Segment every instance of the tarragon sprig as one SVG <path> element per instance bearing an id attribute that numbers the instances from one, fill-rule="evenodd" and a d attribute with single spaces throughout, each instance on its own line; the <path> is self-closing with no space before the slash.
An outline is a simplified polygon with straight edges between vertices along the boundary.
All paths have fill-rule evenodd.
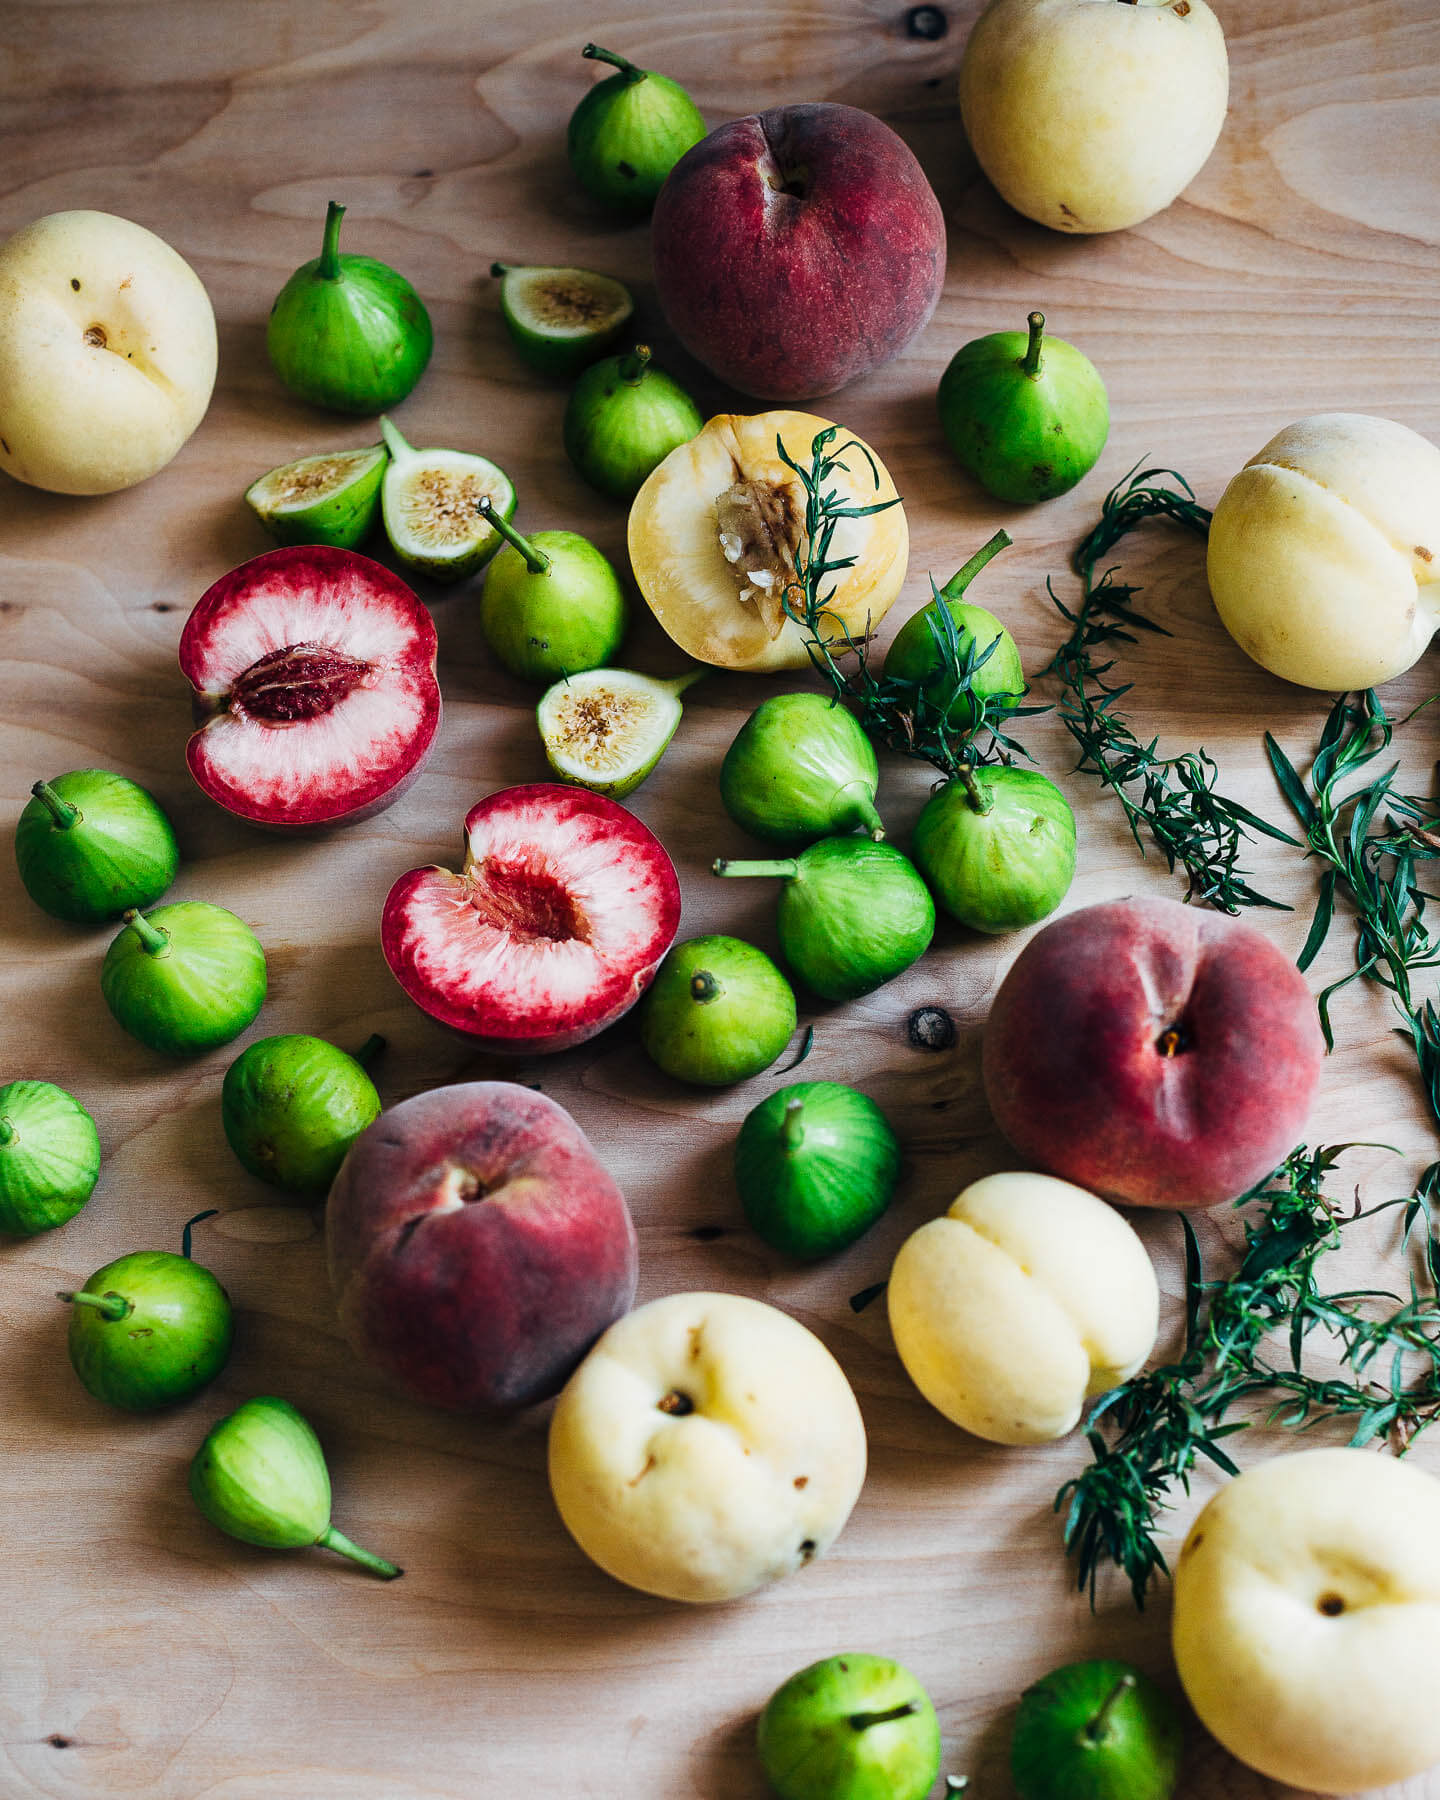
<path id="1" fill-rule="evenodd" d="M 797 476 L 806 497 L 803 534 L 796 560 L 796 579 L 782 596 L 785 613 L 803 628 L 812 665 L 856 716 L 872 740 L 900 753 L 929 763 L 951 779 L 979 764 L 1008 761 L 1025 749 L 1003 729 L 1010 720 L 1050 710 L 1048 706 L 1024 704 L 1028 690 L 1019 694 L 988 694 L 974 691 L 974 676 L 995 651 L 994 642 L 979 651 L 973 637 L 962 637 L 947 605 L 936 605 L 927 618 L 940 661 L 938 675 L 923 683 L 875 673 L 869 664 L 870 628 L 855 636 L 833 609 L 833 576 L 854 565 L 856 557 L 835 557 L 832 542 L 840 520 L 866 517 L 900 503 L 895 499 L 855 506 L 830 482 L 837 469 L 849 470 L 844 456 L 856 451 L 868 461 L 877 490 L 880 476 L 872 454 L 856 439 L 836 445 L 838 427 L 830 426 L 813 437 L 808 465 L 797 463 L 777 436 L 777 455 Z M 941 588 L 930 582 L 935 599 L 958 599 L 975 575 L 1012 540 L 1000 530 Z"/>
<path id="2" fill-rule="evenodd" d="M 1149 838 L 1172 872 L 1180 866 L 1188 877 L 1186 895 L 1233 914 L 1245 906 L 1289 909 L 1255 889 L 1240 864 L 1247 838 L 1254 833 L 1293 844 L 1297 841 L 1217 789 L 1218 767 L 1203 747 L 1166 758 L 1158 755 L 1158 739 L 1138 739 L 1118 707 L 1134 684 L 1111 679 L 1116 659 L 1098 660 L 1096 653 L 1112 646 L 1135 644 L 1138 632 L 1171 635 L 1133 607 L 1138 587 L 1118 581 L 1114 567 L 1100 568 L 1102 558 L 1149 519 L 1166 518 L 1203 537 L 1212 514 L 1197 502 L 1189 485 L 1175 470 L 1134 470 L 1105 496 L 1099 521 L 1076 548 L 1071 560 L 1083 591 L 1073 611 L 1047 583 L 1052 602 L 1073 628 L 1047 667 L 1062 683 L 1059 716 L 1080 749 L 1079 771 L 1093 774 L 1117 797 L 1142 856 Z"/>

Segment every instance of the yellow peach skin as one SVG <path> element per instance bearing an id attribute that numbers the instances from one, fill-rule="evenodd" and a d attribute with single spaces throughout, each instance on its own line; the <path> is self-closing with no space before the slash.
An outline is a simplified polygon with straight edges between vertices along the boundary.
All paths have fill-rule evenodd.
<path id="1" fill-rule="evenodd" d="M 609 1328 L 571 1378 L 557 1402 L 549 1434 L 549 1469 L 552 1492 L 564 1523 L 583 1551 L 611 1576 L 643 1591 L 693 1603 L 733 1599 L 800 1568 L 827 1549 L 850 1513 L 865 1476 L 866 1442 L 858 1406 L 841 1368 L 815 1336 L 788 1315 L 748 1297 L 701 1292 L 672 1295 L 639 1308 Z"/>
<path id="2" fill-rule="evenodd" d="M 959 93 L 963 121 L 974 153 L 993 185 L 1014 209 L 1056 230 L 1079 234 L 1107 232 L 1132 226 L 1168 206 L 1198 173 L 1216 143 L 1228 109 L 1228 60 L 1222 28 L 1205 0 L 992 0 L 973 28 L 962 59 Z"/>
<path id="3" fill-rule="evenodd" d="M 831 421 L 801 412 L 778 410 L 756 415 L 718 415 L 692 440 L 676 448 L 650 475 L 633 503 L 627 535 L 636 584 L 659 622 L 677 644 L 697 660 L 727 668 L 761 671 L 810 667 L 804 633 L 779 604 L 803 538 L 805 495 L 799 479 L 777 455 L 777 437 L 795 462 L 808 468 L 813 440 Z M 824 590 L 835 589 L 823 636 L 844 628 L 857 636 L 880 622 L 901 590 L 907 567 L 908 530 L 902 505 L 894 504 L 868 518 L 839 520 L 830 548 L 831 560 L 855 557 L 854 565 L 827 579 Z M 842 428 L 831 446 L 843 459 L 825 483 L 851 505 L 867 506 L 897 499 L 891 476 L 869 448 Z"/>
<path id="4" fill-rule="evenodd" d="M 1405 1781 L 1440 1760 L 1440 1709 L 1434 1701 L 1434 1672 L 1440 1664 L 1440 1482 L 1414 1465 L 1367 1449 L 1318 1449 L 1272 1458 L 1236 1478 L 1206 1505 L 1189 1533 L 1174 1573 L 1173 1647 L 1180 1680 L 1203 1725 L 1239 1760 L 1276 1781 L 1310 1793 L 1345 1794 Z"/>
<path id="5" fill-rule="evenodd" d="M 137 223 L 99 211 L 73 211 L 48 215 L 19 230 L 0 247 L 0 467 L 19 481 L 50 491 L 87 496 L 125 489 L 155 473 L 174 457 L 206 413 L 217 372 L 217 338 L 211 303 L 197 275 L 167 243 Z"/>
<path id="6" fill-rule="evenodd" d="M 1265 669 L 1299 685 L 1331 691 L 1368 688 L 1399 676 L 1421 656 L 1440 621 L 1440 449 L 1404 425 L 1366 415 L 1339 413 L 1307 417 L 1283 429 L 1231 480 L 1214 512 L 1206 562 L 1211 591 L 1220 618 L 1242 649 Z"/>
<path id="7" fill-rule="evenodd" d="M 1086 1401 L 1134 1374 L 1152 1349 L 1158 1325 L 1158 1288 L 1152 1265 L 1135 1231 L 1115 1209 L 1084 1189 L 1045 1174 L 1005 1173 L 985 1177 L 962 1192 L 946 1214 L 914 1232 L 898 1253 L 887 1290 L 890 1321 L 897 1350 L 912 1380 L 933 1406 L 967 1430 L 990 1441 L 1014 1445 L 1052 1441 L 1074 1429 Z"/>

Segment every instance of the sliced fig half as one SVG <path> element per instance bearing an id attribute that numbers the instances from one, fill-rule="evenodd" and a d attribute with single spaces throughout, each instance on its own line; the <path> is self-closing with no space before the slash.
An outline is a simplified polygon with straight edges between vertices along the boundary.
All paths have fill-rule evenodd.
<path id="1" fill-rule="evenodd" d="M 418 774 L 432 748 L 442 713 L 436 672 L 436 632 L 429 612 L 400 578 L 367 557 L 339 548 L 308 546 L 279 549 L 253 558 L 217 581 L 195 605 L 178 645 L 181 670 L 192 685 L 198 728 L 187 746 L 187 763 L 198 785 L 223 808 L 256 825 L 283 830 L 315 829 L 353 822 L 390 805 Z"/>
<path id="2" fill-rule="evenodd" d="M 656 837 L 627 809 L 606 797 L 575 787 L 536 782 L 500 790 L 476 804 L 465 820 L 465 861 L 460 874 L 437 866 L 409 871 L 394 884 L 383 909 L 382 952 L 399 983 L 424 1012 L 495 1050 L 534 1053 L 558 1051 L 586 1041 L 624 1014 L 646 989 L 679 927 L 680 893 L 674 866 Z"/>

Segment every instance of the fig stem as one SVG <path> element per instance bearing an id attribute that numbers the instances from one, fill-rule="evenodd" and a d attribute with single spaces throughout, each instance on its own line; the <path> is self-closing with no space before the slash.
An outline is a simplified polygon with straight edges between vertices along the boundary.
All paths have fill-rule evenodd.
<path id="1" fill-rule="evenodd" d="M 939 591 L 939 597 L 948 600 L 956 600 L 960 598 L 978 573 L 1003 549 L 1010 546 L 1013 541 L 1007 532 L 1001 529 L 964 564 Z"/>
<path id="2" fill-rule="evenodd" d="M 1111 1713 L 1122 1697 L 1136 1686 L 1134 1675 L 1128 1672 L 1120 1676 L 1081 1735 L 1092 1744 L 1098 1742 L 1104 1737 Z"/>
<path id="3" fill-rule="evenodd" d="M 702 970 L 694 972 L 690 981 L 690 992 L 692 999 L 699 1003 L 708 1003 L 720 997 L 723 992 L 722 986 L 711 972 Z"/>
<path id="4" fill-rule="evenodd" d="M 982 787 L 977 779 L 973 766 L 961 764 L 957 772 L 958 778 L 965 790 L 968 802 L 972 809 L 982 816 L 986 815 L 994 806 L 993 794 Z"/>
<path id="5" fill-rule="evenodd" d="M 660 678 L 660 684 L 666 686 L 677 698 L 713 671 L 701 668 L 676 677 Z"/>
<path id="6" fill-rule="evenodd" d="M 842 831 L 862 828 L 872 841 L 879 842 L 885 839 L 886 831 L 875 805 L 872 791 L 861 781 L 846 785 L 839 793 L 845 797 L 846 805 L 836 818 L 837 830 Z"/>
<path id="7" fill-rule="evenodd" d="M 712 872 L 718 876 L 733 877 L 775 877 L 783 879 L 794 879 L 798 873 L 798 863 L 796 859 L 753 860 L 717 858 L 712 865 Z"/>
<path id="8" fill-rule="evenodd" d="M 631 386 L 638 386 L 643 379 L 652 357 L 652 351 L 648 345 L 640 344 L 620 360 L 619 371 L 621 379 Z"/>
<path id="9" fill-rule="evenodd" d="M 387 1048 L 387 1041 L 381 1034 L 371 1034 L 358 1050 L 354 1054 L 354 1059 L 364 1069 L 368 1069 L 372 1062 Z"/>
<path id="10" fill-rule="evenodd" d="M 331 1525 L 315 1540 L 318 1546 L 327 1548 L 351 1559 L 382 1579 L 391 1580 L 402 1575 L 404 1570 L 357 1545 Z"/>
<path id="11" fill-rule="evenodd" d="M 1029 340 L 1026 352 L 1021 364 L 1022 373 L 1032 379 L 1037 377 L 1041 371 L 1041 349 L 1045 326 L 1045 319 L 1043 313 L 1035 311 L 1028 315 Z"/>
<path id="12" fill-rule="evenodd" d="M 783 1148 L 788 1151 L 792 1151 L 800 1147 L 804 1139 L 804 1125 L 803 1121 L 804 1101 L 798 1096 L 794 1096 L 786 1102 L 780 1132 Z"/>
<path id="13" fill-rule="evenodd" d="M 120 1295 L 111 1293 L 102 1295 L 78 1291 L 57 1291 L 57 1298 L 64 1302 L 93 1308 L 109 1321 L 115 1322 L 125 1318 L 134 1310 L 133 1303 Z"/>
<path id="14" fill-rule="evenodd" d="M 16 1140 L 17 1133 L 12 1121 L 8 1117 L 0 1116 L 0 1147 L 5 1147 Z"/>
<path id="15" fill-rule="evenodd" d="M 61 829 L 69 829 L 79 822 L 81 817 L 78 809 L 64 799 L 44 780 L 34 783 L 31 790 L 32 796 L 41 802 L 50 813 L 55 826 Z"/>
<path id="16" fill-rule="evenodd" d="M 341 223 L 346 209 L 344 205 L 331 201 L 328 205 L 321 252 L 316 271 L 317 278 L 328 280 L 337 280 L 341 273 L 338 246 Z"/>
<path id="17" fill-rule="evenodd" d="M 645 79 L 646 72 L 618 54 L 588 42 L 583 48 L 581 53 L 583 57 L 612 65 L 623 75 L 627 83 L 633 84 Z"/>
<path id="18" fill-rule="evenodd" d="M 171 938 L 167 931 L 154 925 L 136 909 L 130 907 L 122 915 L 123 922 L 134 930 L 146 952 L 151 955 L 160 956 L 169 952 Z"/>
<path id="19" fill-rule="evenodd" d="M 497 261 L 491 263 L 490 270 L 491 277 L 500 278 L 507 274 L 512 266 Z"/>
<path id="20" fill-rule="evenodd" d="M 519 552 L 531 573 L 536 575 L 548 573 L 551 566 L 551 558 L 535 548 L 532 543 L 515 530 L 513 526 L 495 509 L 488 495 L 481 497 L 477 503 L 477 510 L 490 526 L 508 543 Z"/>
<path id="21" fill-rule="evenodd" d="M 919 1711 L 919 1703 L 913 1699 L 882 1711 L 856 1713 L 849 1716 L 848 1723 L 855 1732 L 865 1731 L 875 1725 L 890 1722 L 913 1715 Z"/>
<path id="22" fill-rule="evenodd" d="M 208 1208 L 192 1216 L 185 1224 L 182 1231 L 182 1257 L 186 1260 L 192 1260 L 192 1233 L 195 1225 L 213 1216 L 218 1216 L 220 1208 Z"/>

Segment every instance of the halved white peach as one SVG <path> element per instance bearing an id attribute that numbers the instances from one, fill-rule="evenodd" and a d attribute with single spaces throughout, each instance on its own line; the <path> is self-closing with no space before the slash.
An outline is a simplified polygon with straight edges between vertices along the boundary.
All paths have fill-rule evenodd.
<path id="1" fill-rule="evenodd" d="M 756 415 L 717 415 L 695 438 L 673 450 L 648 478 L 633 503 L 629 521 L 629 553 L 638 588 L 662 626 L 681 648 L 697 660 L 726 668 L 763 671 L 810 667 L 805 630 L 786 610 L 804 610 L 794 583 L 808 553 L 805 485 L 778 453 L 777 441 L 800 468 L 810 469 L 814 441 L 832 422 L 808 413 L 778 410 Z M 828 596 L 819 634 L 828 640 L 846 631 L 857 638 L 877 626 L 898 595 L 906 573 L 909 531 L 893 482 L 873 450 L 841 427 L 826 452 L 840 459 L 821 485 L 846 508 L 885 507 L 869 516 L 837 520 L 825 560 L 851 563 L 825 578 L 821 592 Z"/>

